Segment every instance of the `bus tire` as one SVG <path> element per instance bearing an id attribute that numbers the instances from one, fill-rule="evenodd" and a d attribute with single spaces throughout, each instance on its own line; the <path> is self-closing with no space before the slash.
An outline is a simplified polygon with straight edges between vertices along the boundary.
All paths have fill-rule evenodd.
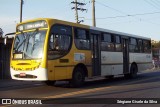
<path id="1" fill-rule="evenodd" d="M 132 64 L 130 69 L 130 73 L 128 74 L 124 74 L 125 78 L 127 79 L 132 78 L 136 78 L 137 76 L 138 68 L 136 64 Z"/>
<path id="2" fill-rule="evenodd" d="M 72 79 L 71 78 L 70 83 L 71 87 L 79 87 L 83 85 L 84 84 L 85 76 L 83 69 L 79 67 L 76 67 L 73 72 Z"/>
<path id="3" fill-rule="evenodd" d="M 47 80 L 49 81 L 45 81 L 45 84 L 49 86 L 54 86 L 56 81 L 51 81 Z"/>
<path id="4" fill-rule="evenodd" d="M 132 78 L 136 78 L 137 76 L 138 68 L 136 64 L 132 64 L 130 70 L 130 77 Z"/>

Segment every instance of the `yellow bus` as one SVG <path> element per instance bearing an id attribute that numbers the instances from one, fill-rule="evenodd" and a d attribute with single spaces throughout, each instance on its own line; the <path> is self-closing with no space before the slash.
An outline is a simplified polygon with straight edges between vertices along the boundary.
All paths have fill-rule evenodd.
<path id="1" fill-rule="evenodd" d="M 149 38 L 138 36 L 120 32 L 112 31 L 111 30 L 88 26 L 60 20 L 47 18 L 41 18 L 39 19 L 31 20 L 23 22 L 17 25 L 16 29 L 16 33 L 12 47 L 10 68 L 11 74 L 12 79 L 18 80 L 35 81 L 45 81 L 49 85 L 53 85 L 57 81 L 61 80 L 65 80 L 69 81 L 72 86 L 77 87 L 81 86 L 85 82 L 85 78 L 102 77 L 100 76 L 113 78 L 116 75 L 123 75 L 126 77 L 136 77 L 138 72 L 146 69 L 151 68 L 152 64 L 151 43 L 151 39 Z"/>

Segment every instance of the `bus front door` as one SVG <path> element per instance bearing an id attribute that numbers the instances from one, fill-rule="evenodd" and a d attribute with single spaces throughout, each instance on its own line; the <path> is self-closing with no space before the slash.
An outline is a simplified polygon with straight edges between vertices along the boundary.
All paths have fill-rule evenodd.
<path id="1" fill-rule="evenodd" d="M 128 38 L 124 38 L 122 39 L 123 43 L 122 41 L 123 45 L 122 44 L 123 47 L 123 72 L 124 74 L 128 74 L 129 72 L 129 42 Z"/>
<path id="2" fill-rule="evenodd" d="M 91 45 L 92 49 L 92 76 L 100 76 L 101 74 L 101 67 L 100 63 L 101 65 L 100 60 L 101 56 L 100 55 L 100 47 L 99 43 L 100 45 L 99 41 L 100 43 L 99 37 L 101 37 L 97 34 L 91 34 L 91 41 L 92 47 Z"/>

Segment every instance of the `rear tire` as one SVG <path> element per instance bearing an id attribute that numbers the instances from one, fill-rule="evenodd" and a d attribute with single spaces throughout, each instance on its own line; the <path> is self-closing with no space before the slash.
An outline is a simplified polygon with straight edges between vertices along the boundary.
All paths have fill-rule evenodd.
<path id="1" fill-rule="evenodd" d="M 49 81 L 45 81 L 45 84 L 49 86 L 54 86 L 56 81 L 51 81 L 47 80 Z"/>
<path id="2" fill-rule="evenodd" d="M 125 78 L 128 78 L 126 79 L 131 78 L 136 78 L 137 76 L 138 68 L 136 64 L 132 64 L 130 69 L 130 73 L 128 74 L 124 74 Z"/>
<path id="3" fill-rule="evenodd" d="M 138 69 L 136 65 L 134 63 L 131 67 L 130 72 L 130 77 L 132 78 L 136 78 L 137 76 Z"/>
<path id="4" fill-rule="evenodd" d="M 72 78 L 70 81 L 71 88 L 72 87 L 79 87 L 83 85 L 84 84 L 85 76 L 83 69 L 79 67 L 78 67 L 76 68 L 75 68 L 73 73 Z"/>

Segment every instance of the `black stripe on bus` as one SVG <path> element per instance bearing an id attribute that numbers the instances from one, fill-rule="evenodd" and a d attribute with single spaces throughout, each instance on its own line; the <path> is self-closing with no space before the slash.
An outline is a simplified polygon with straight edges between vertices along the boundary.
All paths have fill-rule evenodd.
<path id="1" fill-rule="evenodd" d="M 100 64 L 103 65 L 123 65 L 123 63 L 109 63 L 107 64 Z M 57 67 L 73 67 L 77 65 L 63 65 L 61 66 L 54 66 Z M 148 64 L 153 62 L 138 62 L 135 64 Z M 84 66 L 90 67 L 93 65 L 86 65 Z M 131 64 L 133 63 L 128 63 Z"/>

